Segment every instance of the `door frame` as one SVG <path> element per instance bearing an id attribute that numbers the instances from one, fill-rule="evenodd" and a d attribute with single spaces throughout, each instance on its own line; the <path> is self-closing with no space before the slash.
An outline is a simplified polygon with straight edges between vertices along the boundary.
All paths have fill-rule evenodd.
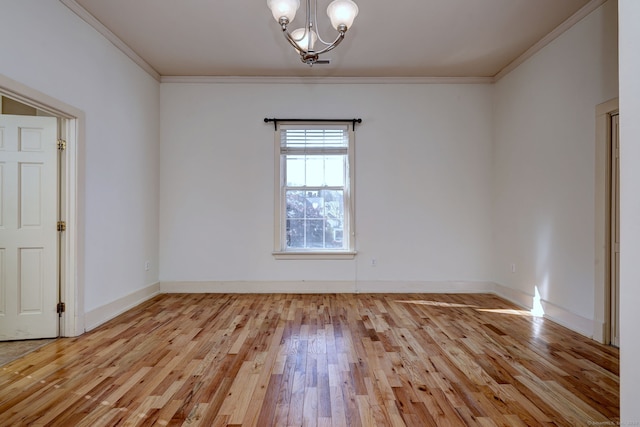
<path id="1" fill-rule="evenodd" d="M 593 339 L 608 345 L 611 341 L 611 251 L 610 247 L 611 235 L 611 115 L 619 113 L 619 100 L 615 98 L 596 106 L 595 174 L 595 255 L 594 264 L 595 268 L 594 299 L 594 322 Z"/>
<path id="2" fill-rule="evenodd" d="M 85 180 L 84 162 L 80 162 L 84 157 L 83 147 L 85 118 L 84 112 L 63 102 L 0 74 L 0 93 L 57 117 L 63 122 L 62 135 L 66 141 L 66 147 L 62 158 L 60 175 L 62 184 L 60 189 L 61 215 L 67 226 L 65 231 L 61 233 L 59 274 L 61 279 L 59 299 L 65 303 L 65 312 L 61 315 L 60 335 L 66 337 L 78 336 L 85 332 L 84 317 L 84 267 L 83 256 L 84 216 L 83 184 Z"/>

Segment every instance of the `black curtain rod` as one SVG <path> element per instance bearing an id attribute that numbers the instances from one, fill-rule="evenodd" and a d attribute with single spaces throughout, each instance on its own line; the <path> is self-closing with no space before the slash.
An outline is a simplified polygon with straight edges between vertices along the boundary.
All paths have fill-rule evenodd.
<path id="1" fill-rule="evenodd" d="M 277 130 L 277 124 L 280 120 L 280 122 L 343 122 L 352 123 L 353 129 L 355 132 L 355 123 L 362 123 L 362 118 L 346 119 L 292 119 L 270 118 L 264 118 L 264 122 L 266 123 L 270 122 L 274 122 L 274 130 Z"/>

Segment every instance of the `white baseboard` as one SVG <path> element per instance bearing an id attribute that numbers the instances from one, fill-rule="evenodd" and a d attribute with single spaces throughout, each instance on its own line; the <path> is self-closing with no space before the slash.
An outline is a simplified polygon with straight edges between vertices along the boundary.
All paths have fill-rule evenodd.
<path id="1" fill-rule="evenodd" d="M 160 287 L 161 293 L 354 293 L 353 281 L 297 281 L 295 282 L 283 281 L 176 281 L 171 282 L 161 282 Z"/>
<path id="2" fill-rule="evenodd" d="M 594 336 L 594 331 L 596 328 L 595 321 L 581 316 L 571 312 L 563 308 L 544 300 L 543 299 L 542 304 L 544 311 L 544 317 L 549 319 L 563 326 L 589 338 L 596 339 Z"/>
<path id="3" fill-rule="evenodd" d="M 603 340 L 594 335 L 594 331 L 598 331 L 597 321 L 585 318 L 566 309 L 543 299 L 540 300 L 544 313 L 544 317 L 550 320 L 589 338 Z M 531 310 L 533 306 L 534 295 L 494 283 L 493 286 L 493 292 L 497 295 L 527 310 Z M 599 326 L 601 331 L 604 326 Z"/>
<path id="4" fill-rule="evenodd" d="M 227 281 L 179 282 L 160 282 L 160 289 L 161 293 L 474 293 L 493 292 L 493 282 L 476 282 L 454 281 L 448 282 L 408 281 L 272 281 Z"/>
<path id="5" fill-rule="evenodd" d="M 527 310 L 531 310 L 533 306 L 533 295 L 501 285 L 497 283 L 493 283 L 493 287 L 492 292 L 504 299 L 505 299 L 517 305 L 522 308 Z"/>
<path id="6" fill-rule="evenodd" d="M 85 331 L 91 330 L 155 296 L 161 292 L 161 287 L 159 281 L 144 288 L 116 300 L 85 313 Z"/>

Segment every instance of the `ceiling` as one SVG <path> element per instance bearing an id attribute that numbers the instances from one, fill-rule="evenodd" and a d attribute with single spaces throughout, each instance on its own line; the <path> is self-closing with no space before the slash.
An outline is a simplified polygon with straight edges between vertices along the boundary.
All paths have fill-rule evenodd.
<path id="1" fill-rule="evenodd" d="M 374 77 L 493 77 L 568 20 L 581 14 L 599 0 L 355 0 L 359 7 L 359 15 L 340 46 L 321 58 L 331 58 L 331 64 L 309 66 L 301 62 L 298 56 L 285 40 L 264 0 L 61 0 L 67 5 L 93 17 L 87 22 L 98 21 L 141 58 L 161 76 L 197 76 Z M 325 11 L 330 0 L 318 0 L 318 26 L 324 39 L 334 39 L 335 30 L 329 26 Z M 304 14 L 304 0 L 290 29 L 299 27 Z"/>

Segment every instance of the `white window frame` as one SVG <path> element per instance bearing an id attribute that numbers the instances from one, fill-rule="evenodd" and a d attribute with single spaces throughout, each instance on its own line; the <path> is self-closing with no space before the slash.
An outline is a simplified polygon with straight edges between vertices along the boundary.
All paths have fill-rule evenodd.
<path id="1" fill-rule="evenodd" d="M 274 189 L 274 245 L 273 256 L 277 259 L 352 259 L 356 256 L 355 245 L 355 195 L 354 191 L 355 185 L 355 133 L 352 126 L 346 123 L 330 122 L 321 123 L 309 122 L 288 123 L 284 121 L 278 122 L 274 137 L 274 168 L 275 172 Z M 346 129 L 348 136 L 346 176 L 344 188 L 344 209 L 345 213 L 343 238 L 348 239 L 344 248 L 336 249 L 308 250 L 292 250 L 286 248 L 286 205 L 285 194 L 286 184 L 285 180 L 286 176 L 286 155 L 281 153 L 281 130 L 296 129 Z"/>

